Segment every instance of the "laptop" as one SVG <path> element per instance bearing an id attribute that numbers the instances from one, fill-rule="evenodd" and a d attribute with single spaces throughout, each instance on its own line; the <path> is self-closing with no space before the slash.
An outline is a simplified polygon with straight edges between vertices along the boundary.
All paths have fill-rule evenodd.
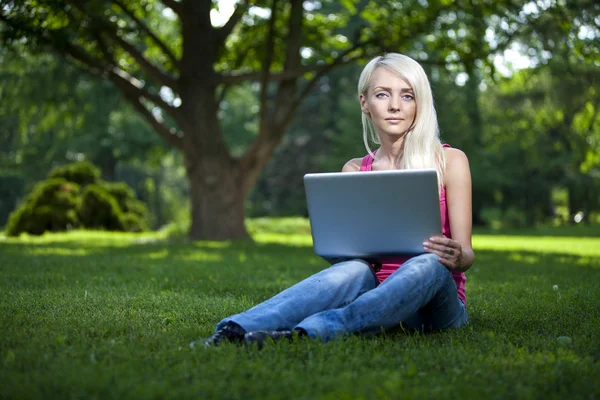
<path id="1" fill-rule="evenodd" d="M 408 257 L 424 253 L 423 242 L 433 235 L 442 235 L 437 175 L 435 169 L 398 170 L 359 172 L 311 173 L 304 175 L 304 184 L 314 249 L 316 254 L 332 263 L 355 258 L 361 258 L 374 263 L 386 263 L 402 257 Z"/>

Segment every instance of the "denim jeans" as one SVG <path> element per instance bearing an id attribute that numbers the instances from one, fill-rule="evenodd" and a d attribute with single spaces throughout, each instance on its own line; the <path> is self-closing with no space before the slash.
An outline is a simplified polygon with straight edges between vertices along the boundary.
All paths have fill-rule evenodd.
<path id="1" fill-rule="evenodd" d="M 217 330 L 228 322 L 238 323 L 245 331 L 302 329 L 312 338 L 317 338 L 325 342 L 353 333 L 371 333 L 399 326 L 424 332 L 462 326 L 467 322 L 468 318 L 465 306 L 458 296 L 456 285 L 450 272 L 433 254 L 423 254 L 409 260 L 379 285 L 376 277 L 368 263 L 362 260 L 345 261 L 334 265 L 308 278 L 244 312 L 224 319 L 217 326 Z"/>

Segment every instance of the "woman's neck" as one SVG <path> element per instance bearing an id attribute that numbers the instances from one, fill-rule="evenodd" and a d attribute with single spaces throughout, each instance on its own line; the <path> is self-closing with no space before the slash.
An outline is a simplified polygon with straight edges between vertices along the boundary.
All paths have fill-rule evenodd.
<path id="1" fill-rule="evenodd" d="M 374 163 L 377 167 L 377 169 L 399 169 L 405 143 L 405 135 L 397 136 L 380 135 L 381 145 L 375 156 Z"/>

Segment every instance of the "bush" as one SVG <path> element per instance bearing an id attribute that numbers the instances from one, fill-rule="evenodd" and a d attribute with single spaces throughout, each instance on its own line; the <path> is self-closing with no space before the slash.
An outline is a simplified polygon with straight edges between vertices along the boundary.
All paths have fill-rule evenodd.
<path id="1" fill-rule="evenodd" d="M 130 186 L 123 182 L 101 182 L 102 188 L 115 198 L 121 210 L 125 213 L 132 213 L 140 219 L 145 221 L 149 213 L 147 208 L 144 203 L 136 199 L 134 190 Z"/>
<path id="2" fill-rule="evenodd" d="M 79 185 L 67 181 L 63 179 L 51 179 L 37 184 L 21 205 L 10 215 L 6 231 L 8 236 L 16 236 L 25 232 L 38 235 L 48 231 L 63 231 L 79 226 L 79 219 L 76 211 L 79 204 Z"/>
<path id="3" fill-rule="evenodd" d="M 88 162 L 78 162 L 54 168 L 49 174 L 49 179 L 38 183 L 22 204 L 10 215 L 6 234 L 13 236 L 26 232 L 33 234 L 41 234 L 47 231 L 60 231 L 80 226 L 84 228 L 139 232 L 148 229 L 147 223 L 148 209 L 142 202 L 136 199 L 134 190 L 123 182 L 115 183 L 100 181 L 100 170 Z"/>
<path id="4" fill-rule="evenodd" d="M 81 161 L 53 168 L 49 174 L 47 179 L 61 178 L 71 182 L 77 183 L 78 185 L 83 186 L 96 183 L 100 180 L 101 172 L 99 168 L 86 161 Z"/>
<path id="5" fill-rule="evenodd" d="M 81 206 L 79 210 L 79 216 L 82 223 L 86 228 L 95 228 L 93 229 L 103 228 L 109 230 L 124 230 L 123 221 L 123 214 L 116 199 L 102 187 L 98 185 L 93 184 L 85 187 L 82 195 Z"/>

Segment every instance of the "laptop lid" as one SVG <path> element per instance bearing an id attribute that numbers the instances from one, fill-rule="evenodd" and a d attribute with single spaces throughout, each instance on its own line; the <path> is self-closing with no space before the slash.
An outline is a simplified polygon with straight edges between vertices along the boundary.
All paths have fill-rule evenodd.
<path id="1" fill-rule="evenodd" d="M 441 223 L 437 176 L 435 169 L 425 170 L 399 170 L 339 173 L 313 173 L 304 175 L 304 183 L 314 248 L 316 254 L 332 262 L 355 258 L 361 258 L 373 262 L 385 263 L 403 256 L 413 256 L 423 253 L 423 242 L 433 235 L 441 235 Z"/>

